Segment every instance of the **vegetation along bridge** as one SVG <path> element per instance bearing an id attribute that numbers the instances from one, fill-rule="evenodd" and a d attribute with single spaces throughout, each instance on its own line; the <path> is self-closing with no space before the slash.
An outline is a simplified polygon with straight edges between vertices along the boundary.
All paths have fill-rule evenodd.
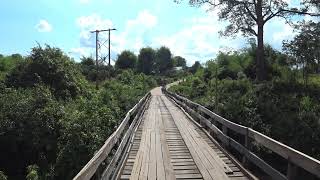
<path id="1" fill-rule="evenodd" d="M 102 179 L 211 179 L 217 180 L 228 179 L 236 180 L 257 179 L 300 179 L 298 174 L 304 174 L 305 179 L 316 179 L 320 177 L 320 161 L 306 155 L 268 137 L 250 128 L 236 124 L 221 117 L 202 106 L 176 94 L 170 92 L 159 87 L 154 89 L 139 101 L 128 113 L 115 132 L 108 138 L 103 146 L 76 176 L 73 180 Z M 283 160 L 273 164 L 263 159 L 261 151 L 270 153 L 275 156 L 279 156 Z M 276 164 L 280 164 L 285 161 L 285 168 L 279 168 Z"/>

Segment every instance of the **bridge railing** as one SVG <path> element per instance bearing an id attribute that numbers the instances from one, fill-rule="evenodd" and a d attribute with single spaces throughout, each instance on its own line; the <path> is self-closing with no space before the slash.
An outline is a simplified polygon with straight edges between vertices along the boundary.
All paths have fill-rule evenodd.
<path id="1" fill-rule="evenodd" d="M 199 104 L 195 103 L 184 97 L 169 91 L 165 87 L 162 91 L 166 94 L 179 105 L 189 114 L 211 133 L 210 134 L 221 142 L 224 147 L 231 147 L 243 156 L 242 161 L 245 165 L 248 161 L 252 163 L 273 179 L 280 180 L 290 179 L 289 180 L 295 179 L 297 171 L 297 167 L 299 167 L 310 173 L 314 178 L 320 178 L 320 161 L 294 149 L 263 134 L 245 126 L 240 125 L 230 121 L 216 114 Z M 252 151 L 252 147 L 253 143 L 258 144 L 275 153 L 287 160 L 287 170 L 286 175 L 277 170 L 267 163 Z M 230 137 L 228 131 L 231 130 L 243 138 L 242 143 L 241 143 Z"/>
<path id="2" fill-rule="evenodd" d="M 134 137 L 134 133 L 139 125 L 140 121 L 140 117 L 144 111 L 149 101 L 150 95 L 150 91 L 142 98 L 140 100 L 132 109 L 128 111 L 125 117 L 115 131 L 110 136 L 105 142 L 103 146 L 97 151 L 93 157 L 82 169 L 73 179 L 74 180 L 104 179 L 116 179 L 118 174 L 117 173 L 121 167 L 122 163 L 126 157 L 126 153 L 132 144 L 132 141 Z"/>

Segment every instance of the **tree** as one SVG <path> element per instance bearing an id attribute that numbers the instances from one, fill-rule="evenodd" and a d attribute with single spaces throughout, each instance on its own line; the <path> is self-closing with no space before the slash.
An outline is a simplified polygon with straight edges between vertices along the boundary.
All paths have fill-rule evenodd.
<path id="1" fill-rule="evenodd" d="M 173 66 L 172 55 L 170 49 L 166 47 L 162 46 L 161 48 L 156 51 L 155 68 L 157 72 L 158 73 L 162 74 L 166 71 L 172 68 Z"/>
<path id="2" fill-rule="evenodd" d="M 81 59 L 79 60 L 81 60 L 80 64 L 82 73 L 86 78 L 87 80 L 92 82 L 96 80 L 97 76 L 97 72 L 95 63 L 93 58 L 91 57 L 81 57 Z"/>
<path id="3" fill-rule="evenodd" d="M 13 54 L 10 56 L 0 56 L 0 78 L 1 80 L 4 79 L 7 74 L 18 64 L 24 61 L 25 59 L 19 54 Z"/>
<path id="4" fill-rule="evenodd" d="M 0 180 L 7 180 L 7 176 L 3 173 L 5 172 L 0 171 Z M 1 56 L 1 55 L 0 54 L 0 56 Z"/>
<path id="5" fill-rule="evenodd" d="M 195 73 L 196 73 L 199 68 L 203 68 L 202 67 L 199 61 L 196 61 L 190 68 L 190 72 L 194 74 Z"/>
<path id="6" fill-rule="evenodd" d="M 258 44 L 256 60 L 256 66 L 257 80 L 260 81 L 266 80 L 267 76 L 266 69 L 266 64 L 264 58 L 264 26 L 267 22 L 276 17 L 283 18 L 288 22 L 290 22 L 290 18 L 295 15 L 302 15 L 319 16 L 319 14 L 311 13 L 309 2 L 305 2 L 304 4 L 301 4 L 299 8 L 290 7 L 288 3 L 283 0 L 189 0 L 189 4 L 195 6 L 199 6 L 207 4 L 216 9 L 219 9 L 220 11 L 218 15 L 220 20 L 227 20 L 231 23 L 226 27 L 226 30 L 220 34 L 228 36 L 233 35 L 241 31 L 245 36 L 255 36 L 257 40 Z M 183 0 L 173 0 L 176 2 L 179 2 Z M 314 2 L 317 0 L 309 0 L 308 1 Z M 256 30 L 252 27 L 258 26 Z"/>
<path id="7" fill-rule="evenodd" d="M 154 70 L 155 55 L 155 51 L 152 48 L 148 47 L 146 48 L 142 48 L 138 56 L 137 71 L 148 75 L 152 73 Z"/>
<path id="8" fill-rule="evenodd" d="M 175 56 L 173 59 L 173 66 L 176 67 L 180 67 L 185 68 L 186 66 L 186 61 L 183 57 L 179 56 Z"/>
<path id="9" fill-rule="evenodd" d="M 84 79 L 81 74 L 80 70 L 76 64 L 58 48 L 54 48 L 47 45 L 44 49 L 40 46 L 33 48 L 31 54 L 25 62 L 21 63 L 13 69 L 11 73 L 7 75 L 6 82 L 7 86 L 12 87 L 22 87 L 24 88 L 37 86 L 39 84 L 44 84 L 49 87 L 54 92 L 55 96 L 64 99 L 73 98 L 80 94 L 84 89 Z"/>
<path id="10" fill-rule="evenodd" d="M 313 73 L 319 73 L 320 71 L 320 22 L 316 23 L 312 22 L 303 22 L 305 23 L 300 26 L 301 27 L 301 31 L 294 39 L 290 41 L 286 41 L 283 43 L 283 47 L 284 51 L 285 51 L 293 57 L 294 63 L 297 67 L 302 67 L 303 69 L 303 75 L 305 83 L 306 86 L 308 82 L 308 74 Z"/>
<path id="11" fill-rule="evenodd" d="M 132 52 L 128 50 L 124 50 L 126 51 L 121 52 L 119 56 L 118 54 L 118 58 L 115 64 L 115 67 L 119 69 L 131 69 L 135 68 L 136 62 L 137 62 L 137 58 L 135 54 Z"/>
<path id="12" fill-rule="evenodd" d="M 0 143 L 4 148 L 1 150 L 2 156 L 0 156 L 1 167 L 11 179 L 25 179 L 26 172 L 26 167 L 31 164 L 37 164 L 42 168 L 42 172 L 49 171 L 51 165 L 55 163 L 57 150 L 57 143 L 59 135 L 60 124 L 59 120 L 64 116 L 63 104 L 59 104 L 52 95 L 49 89 L 39 86 L 34 88 L 20 89 L 9 88 L 0 93 L 0 131 L 2 134 L 0 137 Z"/>

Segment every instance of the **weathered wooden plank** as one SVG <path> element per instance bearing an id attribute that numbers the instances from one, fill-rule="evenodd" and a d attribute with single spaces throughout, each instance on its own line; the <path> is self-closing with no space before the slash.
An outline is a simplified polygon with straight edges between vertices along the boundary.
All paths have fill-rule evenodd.
<path id="1" fill-rule="evenodd" d="M 168 146 L 166 145 L 168 142 L 168 140 L 166 136 L 165 130 L 167 130 L 170 128 L 166 127 L 169 125 L 164 122 L 167 122 L 163 115 L 159 119 L 159 120 L 160 138 L 163 161 L 165 173 L 165 179 L 172 180 L 176 179 L 175 178 L 174 171 L 172 163 L 172 160 L 170 159 L 169 150 Z M 159 107 L 158 112 L 159 113 L 161 114 L 160 109 Z"/>
<path id="2" fill-rule="evenodd" d="M 201 174 L 177 174 L 176 177 L 178 179 L 197 179 L 202 177 Z"/>
<path id="3" fill-rule="evenodd" d="M 199 111 L 204 113 L 211 117 L 212 118 L 225 126 L 230 129 L 234 131 L 243 135 L 247 134 L 246 133 L 246 129 L 247 127 L 234 123 L 216 114 L 204 107 L 200 105 L 199 104 L 198 109 Z"/>
<path id="4" fill-rule="evenodd" d="M 155 146 L 156 140 L 156 136 L 154 131 L 152 131 L 150 137 L 150 153 L 149 157 L 150 161 L 149 159 L 148 176 L 148 180 L 156 180 L 157 178 L 157 158 L 155 158 L 156 154 L 156 148 L 155 150 L 156 144 Z"/>
<path id="5" fill-rule="evenodd" d="M 165 180 L 165 173 L 164 162 L 162 148 L 161 139 L 161 135 L 163 128 L 161 128 L 160 121 L 162 120 L 161 118 L 161 114 L 160 109 L 157 110 L 156 119 L 156 127 L 157 125 L 156 134 L 156 150 L 155 154 L 157 159 L 157 178 L 159 180 Z"/>
<path id="6" fill-rule="evenodd" d="M 221 169 L 212 155 L 212 154 L 216 154 L 214 152 L 208 144 L 203 140 L 198 137 L 200 137 L 198 133 L 194 131 L 193 126 L 186 118 L 183 113 L 176 110 L 176 108 L 170 108 L 169 110 L 186 144 L 202 175 L 204 179 L 227 179 L 227 177 L 225 173 L 223 168 Z M 170 103 L 166 99 L 162 99 L 166 102 L 164 103 Z M 212 151 L 213 152 L 208 153 L 211 149 Z M 173 106 L 171 105 L 166 105 L 169 106 Z M 222 160 L 221 163 L 223 164 Z"/>

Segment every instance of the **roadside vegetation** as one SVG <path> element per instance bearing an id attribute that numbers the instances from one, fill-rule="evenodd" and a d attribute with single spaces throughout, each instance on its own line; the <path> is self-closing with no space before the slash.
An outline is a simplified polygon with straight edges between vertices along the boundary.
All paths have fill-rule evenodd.
<path id="1" fill-rule="evenodd" d="M 319 63 L 320 41 L 319 37 L 320 23 L 307 23 L 302 26 L 300 33 L 291 41 L 284 42 L 282 53 L 265 44 L 265 57 L 268 71 L 266 81 L 257 81 L 255 69 L 256 49 L 257 47 L 255 43 L 251 43 L 248 47 L 238 51 L 226 52 L 221 52 L 215 59 L 208 61 L 197 68 L 193 75 L 187 77 L 184 82 L 172 87 L 171 90 L 203 105 L 207 107 L 211 110 L 234 122 L 250 127 L 305 153 L 314 157 L 320 160 L 320 88 Z M 309 41 L 301 41 L 307 37 Z"/>
<path id="2" fill-rule="evenodd" d="M 0 56 L 0 142 L 1 146 L 0 167 L 0 179 L 67 179 L 71 179 L 90 159 L 115 129 L 117 124 L 124 118 L 126 112 L 130 109 L 151 89 L 163 81 L 165 76 L 170 75 L 169 81 L 175 79 L 178 73 L 174 70 L 175 59 L 168 48 L 163 47 L 158 50 L 147 48 L 142 49 L 138 57 L 130 51 L 125 51 L 120 54 L 116 63 L 115 68 L 107 66 L 101 63 L 97 73 L 95 63 L 91 57 L 83 57 L 79 63 L 64 54 L 60 49 L 48 46 L 38 46 L 33 48 L 30 54 L 26 57 L 16 54 L 9 56 Z M 146 67 L 141 61 L 152 62 Z M 100 85 L 98 90 L 95 85 L 96 79 Z"/>

